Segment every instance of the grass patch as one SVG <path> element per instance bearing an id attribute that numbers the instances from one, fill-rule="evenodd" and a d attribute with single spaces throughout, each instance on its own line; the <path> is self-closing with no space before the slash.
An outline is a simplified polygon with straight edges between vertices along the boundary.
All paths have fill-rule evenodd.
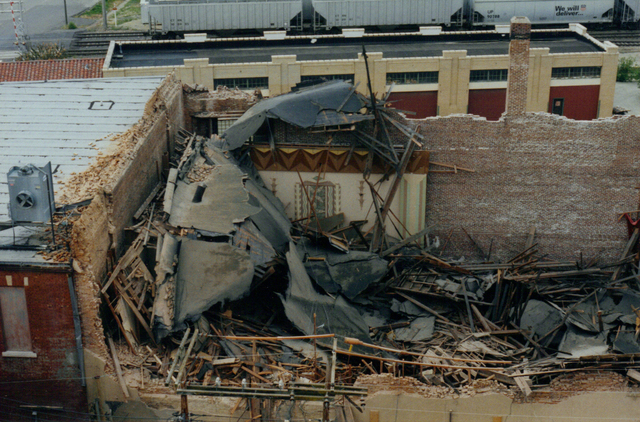
<path id="1" fill-rule="evenodd" d="M 634 58 L 628 57 L 624 57 L 619 60 L 616 82 L 625 82 L 640 81 L 640 67 L 638 67 L 638 64 Z"/>
<path id="2" fill-rule="evenodd" d="M 102 15 L 102 1 L 98 1 L 94 6 L 84 13 L 83 12 L 82 17 L 89 18 L 94 18 L 97 16 Z M 106 7 L 108 11 L 112 9 L 117 4 L 121 3 L 121 0 L 106 0 Z"/>
<path id="3" fill-rule="evenodd" d="M 140 0 L 130 0 L 123 8 L 117 11 L 117 15 L 118 25 L 119 25 L 141 18 Z"/>

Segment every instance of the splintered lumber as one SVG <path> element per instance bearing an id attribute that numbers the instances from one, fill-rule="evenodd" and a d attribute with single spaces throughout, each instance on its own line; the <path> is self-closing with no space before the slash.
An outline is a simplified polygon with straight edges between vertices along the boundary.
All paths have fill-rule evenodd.
<path id="1" fill-rule="evenodd" d="M 387 215 L 399 187 L 416 145 L 415 140 L 415 134 L 409 141 L 406 147 L 397 169 L 392 185 L 390 186 L 382 206 L 380 214 L 381 219 L 378 226 L 374 229 L 372 243 L 374 249 L 377 249 L 384 228 L 383 226 Z M 416 132 L 420 130 L 420 126 L 417 126 Z"/>
<path id="2" fill-rule="evenodd" d="M 427 357 L 430 359 L 438 359 L 459 362 L 466 362 L 488 364 L 493 364 L 504 365 L 513 363 L 513 361 L 507 360 L 485 360 L 477 359 L 457 358 L 442 356 L 444 357 L 430 355 L 426 355 L 423 353 L 412 352 L 404 350 L 389 348 L 372 344 L 366 343 L 358 339 L 346 337 L 345 336 L 344 341 L 346 344 L 363 346 L 392 353 L 422 357 Z"/>
<path id="3" fill-rule="evenodd" d="M 111 337 L 108 337 L 108 341 L 113 360 L 114 360 L 114 364 L 117 376 L 121 387 L 124 394 L 125 398 L 130 398 L 130 395 L 123 377 L 122 370 L 120 363 L 114 343 Z"/>
<path id="4" fill-rule="evenodd" d="M 134 219 L 137 220 L 140 218 L 143 213 L 151 203 L 151 202 L 155 197 L 158 193 L 162 186 L 162 183 L 158 183 L 145 200 L 138 209 L 134 215 Z"/>
<path id="5" fill-rule="evenodd" d="M 468 366 L 459 366 L 445 365 L 430 363 L 402 360 L 369 355 L 337 349 L 336 353 L 342 355 L 361 358 L 371 360 L 375 360 L 383 362 L 397 363 L 399 364 L 426 367 L 449 369 L 460 369 L 464 370 L 475 369 L 481 369 L 479 368 L 471 368 Z M 503 372 L 504 368 L 491 368 L 483 367 L 482 369 L 491 372 Z"/>
<path id="6" fill-rule="evenodd" d="M 180 368 L 176 376 L 176 380 L 177 378 L 176 384 L 178 384 L 182 381 L 182 377 L 184 373 L 186 367 L 187 361 L 195 344 L 195 342 L 198 336 L 199 330 L 200 329 L 196 328 L 192 337 L 188 348 L 186 352 L 183 357 Z"/>
<path id="7" fill-rule="evenodd" d="M 513 378 L 516 383 L 516 384 L 520 389 L 527 397 L 532 394 L 532 391 L 528 383 L 530 379 L 526 374 L 522 374 L 520 371 L 516 371 L 513 377 Z"/>
<path id="8" fill-rule="evenodd" d="M 570 271 L 563 271 L 547 273 L 536 274 L 532 274 L 516 276 L 505 276 L 504 280 L 520 281 L 539 280 L 543 279 L 558 278 L 564 278 L 580 276 L 600 274 L 604 274 L 603 270 L 599 268 L 589 268 L 589 269 Z"/>
<path id="9" fill-rule="evenodd" d="M 323 334 L 321 335 L 292 336 L 216 336 L 219 338 L 228 340 L 245 341 L 272 341 L 295 340 L 303 340 L 314 339 L 331 338 L 335 337 L 335 334 Z"/>
<path id="10" fill-rule="evenodd" d="M 192 328 L 188 327 L 183 337 L 171 367 L 168 373 L 167 377 L 165 381 L 165 385 L 168 385 L 172 379 L 173 373 L 177 365 L 178 361 L 182 354 L 184 350 L 185 344 Z M 176 381 L 174 377 L 174 381 Z"/>
<path id="11" fill-rule="evenodd" d="M 413 242 L 428 234 L 434 226 L 432 225 L 411 236 L 408 237 L 382 252 L 380 254 L 381 257 L 384 257 L 401 248 L 408 244 Z"/>
<path id="12" fill-rule="evenodd" d="M 447 323 L 452 323 L 451 321 L 434 310 L 418 301 L 405 294 L 401 292 L 396 292 L 398 295 L 404 298 L 417 306 L 434 315 L 436 318 L 441 320 Z"/>
<path id="13" fill-rule="evenodd" d="M 640 372 L 634 369 L 629 369 L 626 374 L 627 376 L 628 377 L 638 383 L 640 383 Z"/>
<path id="14" fill-rule="evenodd" d="M 637 243 L 640 235 L 640 228 L 635 228 L 632 234 L 623 251 L 621 258 L 622 259 L 626 258 L 632 250 Z M 614 272 L 612 276 L 611 281 L 616 281 L 620 274 L 624 266 L 619 266 Z"/>
<path id="15" fill-rule="evenodd" d="M 136 258 L 138 258 L 143 248 L 143 236 L 141 232 L 133 242 L 127 251 L 122 257 L 112 272 L 110 277 L 103 287 L 101 292 L 105 294 L 108 288 L 120 274 L 123 270 L 133 263 Z"/>

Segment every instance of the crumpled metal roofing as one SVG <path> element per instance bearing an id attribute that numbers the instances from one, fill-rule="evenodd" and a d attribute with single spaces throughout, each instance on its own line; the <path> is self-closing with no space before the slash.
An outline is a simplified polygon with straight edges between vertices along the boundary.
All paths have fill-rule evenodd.
<path id="1" fill-rule="evenodd" d="M 308 128 L 318 126 L 334 126 L 354 123 L 360 121 L 373 119 L 372 115 L 358 113 L 365 105 L 365 98 L 356 92 L 352 84 L 339 80 L 335 80 L 261 101 L 250 109 L 221 135 L 224 142 L 223 148 L 233 150 L 242 146 L 260 128 L 267 118 L 279 119 L 290 124 L 303 128 Z"/>
<path id="2" fill-rule="evenodd" d="M 110 135 L 124 133 L 142 117 L 146 104 L 165 77 L 151 77 L 47 81 L 39 82 L 22 82 L 0 83 L 0 178 L 0 221 L 9 221 L 7 207 L 9 200 L 6 174 L 12 166 L 31 164 L 41 167 L 51 160 L 53 169 L 60 165 L 54 177 L 54 188 L 56 192 L 61 189 L 65 180 L 74 172 L 80 172 L 88 168 L 93 158 L 111 145 Z"/>

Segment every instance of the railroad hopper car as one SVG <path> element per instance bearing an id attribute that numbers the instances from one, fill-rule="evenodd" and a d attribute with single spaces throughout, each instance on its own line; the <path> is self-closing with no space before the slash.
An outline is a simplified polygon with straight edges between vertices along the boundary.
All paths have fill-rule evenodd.
<path id="1" fill-rule="evenodd" d="M 527 16 L 533 24 L 559 24 L 574 23 L 597 24 L 615 24 L 619 26 L 637 26 L 640 18 L 640 0 L 404 0 L 177 0 L 142 0 L 142 13 L 148 20 L 152 32 L 173 33 L 281 29 L 300 32 L 316 32 L 349 27 L 375 27 L 382 28 L 423 25 L 443 25 L 461 28 L 501 24 L 508 24 L 513 16 Z"/>
<path id="2" fill-rule="evenodd" d="M 501 24 L 507 24 L 513 16 L 527 16 L 532 24 L 596 23 L 612 23 L 626 24 L 638 22 L 638 12 L 640 8 L 640 0 L 539 0 L 535 1 L 521 0 L 473 0 L 472 5 L 472 12 L 469 17 L 472 25 L 479 26 Z"/>
<path id="3" fill-rule="evenodd" d="M 183 32 L 210 31 L 282 29 L 296 31 L 320 31 L 346 27 L 377 27 L 411 25 L 462 25 L 464 0 L 349 0 L 345 1 L 325 0 L 297 0 L 293 1 L 271 0 L 151 0 L 142 3 L 142 15 L 148 14 L 148 22 L 152 28 L 160 24 L 162 32 Z"/>

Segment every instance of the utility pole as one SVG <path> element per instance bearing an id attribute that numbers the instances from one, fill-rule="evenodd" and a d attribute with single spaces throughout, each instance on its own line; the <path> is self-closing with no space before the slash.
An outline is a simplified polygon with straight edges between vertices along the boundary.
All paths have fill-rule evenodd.
<path id="1" fill-rule="evenodd" d="M 102 0 L 102 8 L 103 26 L 103 30 L 107 31 L 107 15 L 106 0 Z"/>

